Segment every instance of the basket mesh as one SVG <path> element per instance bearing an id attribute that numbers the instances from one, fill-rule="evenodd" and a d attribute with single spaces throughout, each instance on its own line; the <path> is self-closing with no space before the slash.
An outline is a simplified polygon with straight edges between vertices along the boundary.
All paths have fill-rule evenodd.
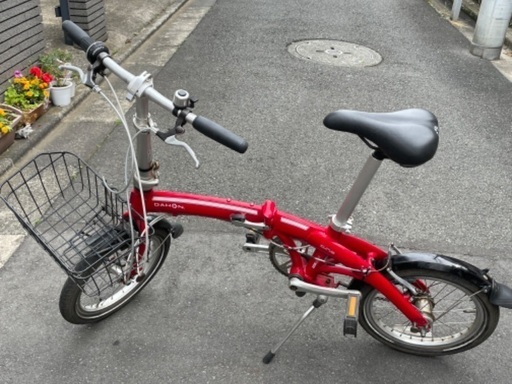
<path id="1" fill-rule="evenodd" d="M 0 186 L 0 196 L 16 216 L 26 230 L 34 237 L 65 271 L 82 289 L 87 295 L 98 295 L 121 278 L 122 268 L 131 252 L 131 237 L 127 223 L 121 218 L 127 207 L 126 202 L 106 188 L 101 178 L 84 162 L 74 154 L 66 152 L 40 154 Z"/>

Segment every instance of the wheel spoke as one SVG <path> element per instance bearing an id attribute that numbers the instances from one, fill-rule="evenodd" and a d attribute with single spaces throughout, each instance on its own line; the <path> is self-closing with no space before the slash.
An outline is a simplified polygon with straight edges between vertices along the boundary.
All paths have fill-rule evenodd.
<path id="1" fill-rule="evenodd" d="M 430 330 L 427 334 L 421 335 L 409 320 L 385 297 L 372 287 L 369 292 L 364 294 L 362 304 L 363 312 L 362 324 L 370 334 L 394 348 L 405 351 L 425 355 L 433 355 L 454 353 L 459 349 L 467 349 L 482 342 L 491 334 L 495 327 L 499 318 L 496 314 L 497 309 L 485 300 L 486 296 L 480 295 L 482 290 L 463 280 L 446 273 L 434 271 L 407 270 L 400 272 L 400 276 L 411 282 L 423 292 L 417 299 L 417 303 L 425 301 L 424 305 L 418 306 L 418 310 L 425 313 L 432 313 L 434 321 Z M 401 289 L 398 283 L 397 288 Z"/>
<path id="2" fill-rule="evenodd" d="M 140 290 L 140 286 L 143 282 L 138 280 L 136 276 L 132 277 L 129 281 L 126 281 L 124 276 L 131 273 L 128 268 L 125 272 L 120 265 L 112 264 L 102 271 L 100 271 L 94 275 L 94 279 L 89 279 L 88 284 L 102 281 L 106 286 L 101 288 L 100 294 L 94 296 L 80 295 L 80 307 L 84 314 L 90 313 L 92 317 L 94 314 L 104 312 L 125 302 L 127 297 L 131 297 Z M 144 273 L 151 273 L 151 271 L 159 261 L 161 257 L 160 252 L 166 238 L 150 238 L 149 252 L 147 253 L 146 257 L 140 264 Z M 132 263 L 127 263 L 127 265 L 132 265 Z M 128 257 L 133 260 L 132 256 Z"/>
<path id="3" fill-rule="evenodd" d="M 453 304 L 440 315 L 435 319 L 438 320 L 444 316 L 461 303 L 464 302 L 466 302 L 461 299 L 460 299 Z M 469 296 L 463 296 L 466 297 L 469 299 L 482 292 L 484 290 L 480 290 L 476 292 Z"/>

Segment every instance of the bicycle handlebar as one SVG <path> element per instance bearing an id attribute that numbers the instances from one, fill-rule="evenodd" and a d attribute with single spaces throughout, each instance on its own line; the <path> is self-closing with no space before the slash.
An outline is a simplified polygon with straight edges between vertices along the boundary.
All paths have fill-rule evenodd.
<path id="1" fill-rule="evenodd" d="M 88 34 L 70 20 L 67 20 L 62 23 L 62 27 L 65 32 L 71 39 L 75 43 L 85 52 L 89 61 L 93 64 L 100 60 L 102 65 L 128 84 L 136 77 L 121 66 L 110 57 L 108 48 L 101 42 L 94 41 Z M 244 153 L 248 147 L 246 140 L 218 124 L 206 118 L 189 112 L 184 119 L 193 126 L 199 132 L 225 146 L 240 153 Z M 176 108 L 173 102 L 152 87 L 147 87 L 141 94 L 170 112 L 175 113 Z"/>

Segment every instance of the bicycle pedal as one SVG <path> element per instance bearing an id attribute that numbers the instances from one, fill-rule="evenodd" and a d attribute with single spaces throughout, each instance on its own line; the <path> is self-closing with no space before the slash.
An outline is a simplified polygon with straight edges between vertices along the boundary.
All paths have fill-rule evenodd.
<path id="1" fill-rule="evenodd" d="M 343 328 L 343 332 L 344 336 L 351 335 L 355 337 L 357 336 L 358 317 L 359 307 L 359 296 L 355 295 L 349 294 L 347 301 L 347 309 L 346 314 L 344 320 Z"/>
<path id="2" fill-rule="evenodd" d="M 269 250 L 269 245 L 267 244 L 259 244 L 259 242 L 261 237 L 258 233 L 252 232 L 247 232 L 245 235 L 246 241 L 242 248 L 245 252 L 250 252 L 263 253 L 268 254 Z"/>
<path id="3" fill-rule="evenodd" d="M 246 243 L 253 244 L 258 244 L 260 239 L 260 235 L 254 232 L 249 232 L 245 234 L 246 239 Z"/>

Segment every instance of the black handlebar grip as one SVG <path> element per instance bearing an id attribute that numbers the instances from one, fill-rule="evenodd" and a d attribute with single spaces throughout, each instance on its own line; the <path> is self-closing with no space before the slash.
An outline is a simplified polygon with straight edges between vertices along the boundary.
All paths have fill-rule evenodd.
<path id="1" fill-rule="evenodd" d="M 87 33 L 74 23 L 70 20 L 66 20 L 62 22 L 62 27 L 66 34 L 70 37 L 73 42 L 79 46 L 82 50 L 86 52 L 91 45 L 95 42 Z"/>
<path id="2" fill-rule="evenodd" d="M 66 34 L 70 37 L 72 41 L 76 44 L 85 52 L 87 52 L 87 57 L 90 63 L 94 63 L 97 59 L 99 54 L 103 52 L 109 53 L 108 48 L 101 42 L 97 42 L 89 36 L 86 32 L 73 22 L 69 20 L 65 20 L 62 24 L 62 28 Z"/>
<path id="3" fill-rule="evenodd" d="M 199 131 L 199 132 L 225 146 L 240 153 L 245 153 L 248 147 L 248 144 L 245 139 L 242 138 L 232 132 L 212 121 L 203 117 L 199 116 L 194 119 L 192 124 L 195 129 Z"/>

